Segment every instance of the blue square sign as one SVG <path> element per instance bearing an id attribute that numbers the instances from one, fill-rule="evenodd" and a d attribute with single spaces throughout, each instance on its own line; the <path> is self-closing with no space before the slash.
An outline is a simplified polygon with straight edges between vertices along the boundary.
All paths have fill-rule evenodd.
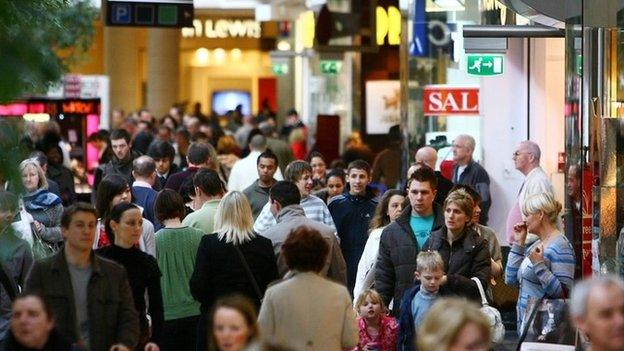
<path id="1" fill-rule="evenodd" d="M 131 14 L 132 7 L 131 4 L 112 4 L 112 16 L 111 22 L 114 24 L 130 24 L 132 19 Z"/>

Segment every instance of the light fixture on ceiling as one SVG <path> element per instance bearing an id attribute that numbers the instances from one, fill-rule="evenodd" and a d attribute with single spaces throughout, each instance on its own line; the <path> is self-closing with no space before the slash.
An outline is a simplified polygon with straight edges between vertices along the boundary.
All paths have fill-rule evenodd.
<path id="1" fill-rule="evenodd" d="M 465 7 L 466 0 L 426 0 L 426 12 L 464 11 Z"/>
<path id="2" fill-rule="evenodd" d="M 50 119 L 50 115 L 47 113 L 27 113 L 23 115 L 23 119 L 26 121 L 33 122 L 48 122 Z"/>
<path id="3" fill-rule="evenodd" d="M 242 57 L 242 52 L 240 49 L 236 48 L 235 48 L 230 51 L 230 55 L 233 61 L 240 61 Z"/>
<path id="4" fill-rule="evenodd" d="M 289 42 L 285 40 L 280 40 L 277 44 L 277 49 L 280 51 L 289 51 L 291 50 L 291 46 Z"/>
<path id="5" fill-rule="evenodd" d="M 202 48 L 197 49 L 195 52 L 195 56 L 196 62 L 198 66 L 208 66 L 210 59 L 210 53 L 208 49 L 202 47 Z"/>

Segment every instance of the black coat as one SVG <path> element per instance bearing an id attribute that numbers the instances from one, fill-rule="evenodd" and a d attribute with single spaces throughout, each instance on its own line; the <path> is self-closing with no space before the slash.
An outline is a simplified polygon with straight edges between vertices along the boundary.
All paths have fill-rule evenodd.
<path id="1" fill-rule="evenodd" d="M 198 340 L 198 349 L 206 350 L 207 318 L 209 313 L 216 300 L 223 296 L 235 293 L 241 294 L 251 299 L 259 310 L 260 304 L 260 299 L 257 294 L 242 261 L 233 244 L 220 240 L 217 234 L 208 234 L 203 237 L 198 248 L 194 269 L 189 283 L 192 296 L 201 304 L 201 310 Z M 263 295 L 269 283 L 279 278 L 275 255 L 271 241 L 264 237 L 256 235 L 252 240 L 238 246 L 244 257 Z"/>
<path id="2" fill-rule="evenodd" d="M 442 206 L 443 206 L 445 200 L 454 185 L 453 183 L 442 175 L 440 171 L 435 171 L 436 176 L 437 180 L 437 192 L 435 197 L 434 202 Z"/>
<path id="3" fill-rule="evenodd" d="M 49 164 L 47 170 L 47 174 L 50 178 L 56 182 L 59 190 L 59 196 L 62 200 L 64 206 L 68 206 L 76 201 L 76 197 L 74 181 L 74 177 L 72 171 L 62 165 L 53 165 Z"/>
<path id="4" fill-rule="evenodd" d="M 394 297 L 394 302 L 392 314 L 398 316 L 400 308 L 400 304 L 404 291 L 412 286 L 414 282 L 414 273 L 416 269 L 416 258 L 421 249 L 418 245 L 415 235 L 410 225 L 410 219 L 412 210 L 411 206 L 407 206 L 396 220 L 385 228 L 382 233 L 380 241 L 379 252 L 376 264 L 375 283 L 375 288 L 380 294 L 385 304 L 388 305 Z M 434 222 L 432 227 L 432 231 L 436 230 L 443 226 L 444 222 L 444 217 L 440 207 L 434 203 Z"/>
<path id="5" fill-rule="evenodd" d="M 472 186 L 479 194 L 481 198 L 480 207 L 482 211 L 480 215 L 479 223 L 483 225 L 487 225 L 489 208 L 491 207 L 492 201 L 489 187 L 490 181 L 487 171 L 479 164 L 472 159 L 465 169 L 461 174 L 457 182 L 456 179 L 456 175 L 460 166 L 457 164 L 454 165 L 452 178 L 454 183 L 468 185 Z"/>
<path id="6" fill-rule="evenodd" d="M 444 287 L 444 290 L 455 295 L 469 298 L 479 302 L 481 301 L 480 293 L 475 282 L 470 279 L 477 276 L 484 288 L 488 286 L 488 282 L 491 276 L 491 261 L 487 241 L 482 237 L 471 227 L 467 227 L 461 237 L 450 244 L 447 239 L 447 229 L 445 226 L 433 232 L 425 244 L 422 250 L 434 250 L 439 252 L 445 264 L 445 272 L 447 276 L 447 282 Z"/>
<path id="7" fill-rule="evenodd" d="M 347 271 L 347 287 L 350 294 L 353 293 L 359 261 L 361 257 L 368 238 L 369 225 L 370 221 L 374 215 L 378 202 L 373 193 L 368 188 L 365 196 L 355 196 L 350 194 L 347 189 L 344 193 L 336 197 L 329 203 L 328 207 L 336 227 L 340 242 L 341 249 L 346 263 Z"/>

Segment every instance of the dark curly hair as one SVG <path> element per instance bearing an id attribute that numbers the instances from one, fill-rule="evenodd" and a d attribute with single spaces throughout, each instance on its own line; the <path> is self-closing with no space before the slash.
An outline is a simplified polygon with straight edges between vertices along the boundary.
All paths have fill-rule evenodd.
<path id="1" fill-rule="evenodd" d="M 329 247 L 326 241 L 318 231 L 305 225 L 291 231 L 281 248 L 286 264 L 289 269 L 304 272 L 308 271 L 319 272 L 323 269 L 329 251 Z"/>

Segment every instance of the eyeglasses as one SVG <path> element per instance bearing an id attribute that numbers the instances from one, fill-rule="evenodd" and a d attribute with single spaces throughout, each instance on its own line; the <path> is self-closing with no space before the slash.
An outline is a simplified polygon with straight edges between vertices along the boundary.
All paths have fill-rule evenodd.
<path id="1" fill-rule="evenodd" d="M 516 157 L 522 154 L 532 154 L 528 152 L 521 152 L 517 151 L 513 153 L 512 156 L 515 157 Z"/>
<path id="2" fill-rule="evenodd" d="M 466 148 L 466 146 L 456 144 L 452 144 L 451 147 L 454 148 Z"/>

